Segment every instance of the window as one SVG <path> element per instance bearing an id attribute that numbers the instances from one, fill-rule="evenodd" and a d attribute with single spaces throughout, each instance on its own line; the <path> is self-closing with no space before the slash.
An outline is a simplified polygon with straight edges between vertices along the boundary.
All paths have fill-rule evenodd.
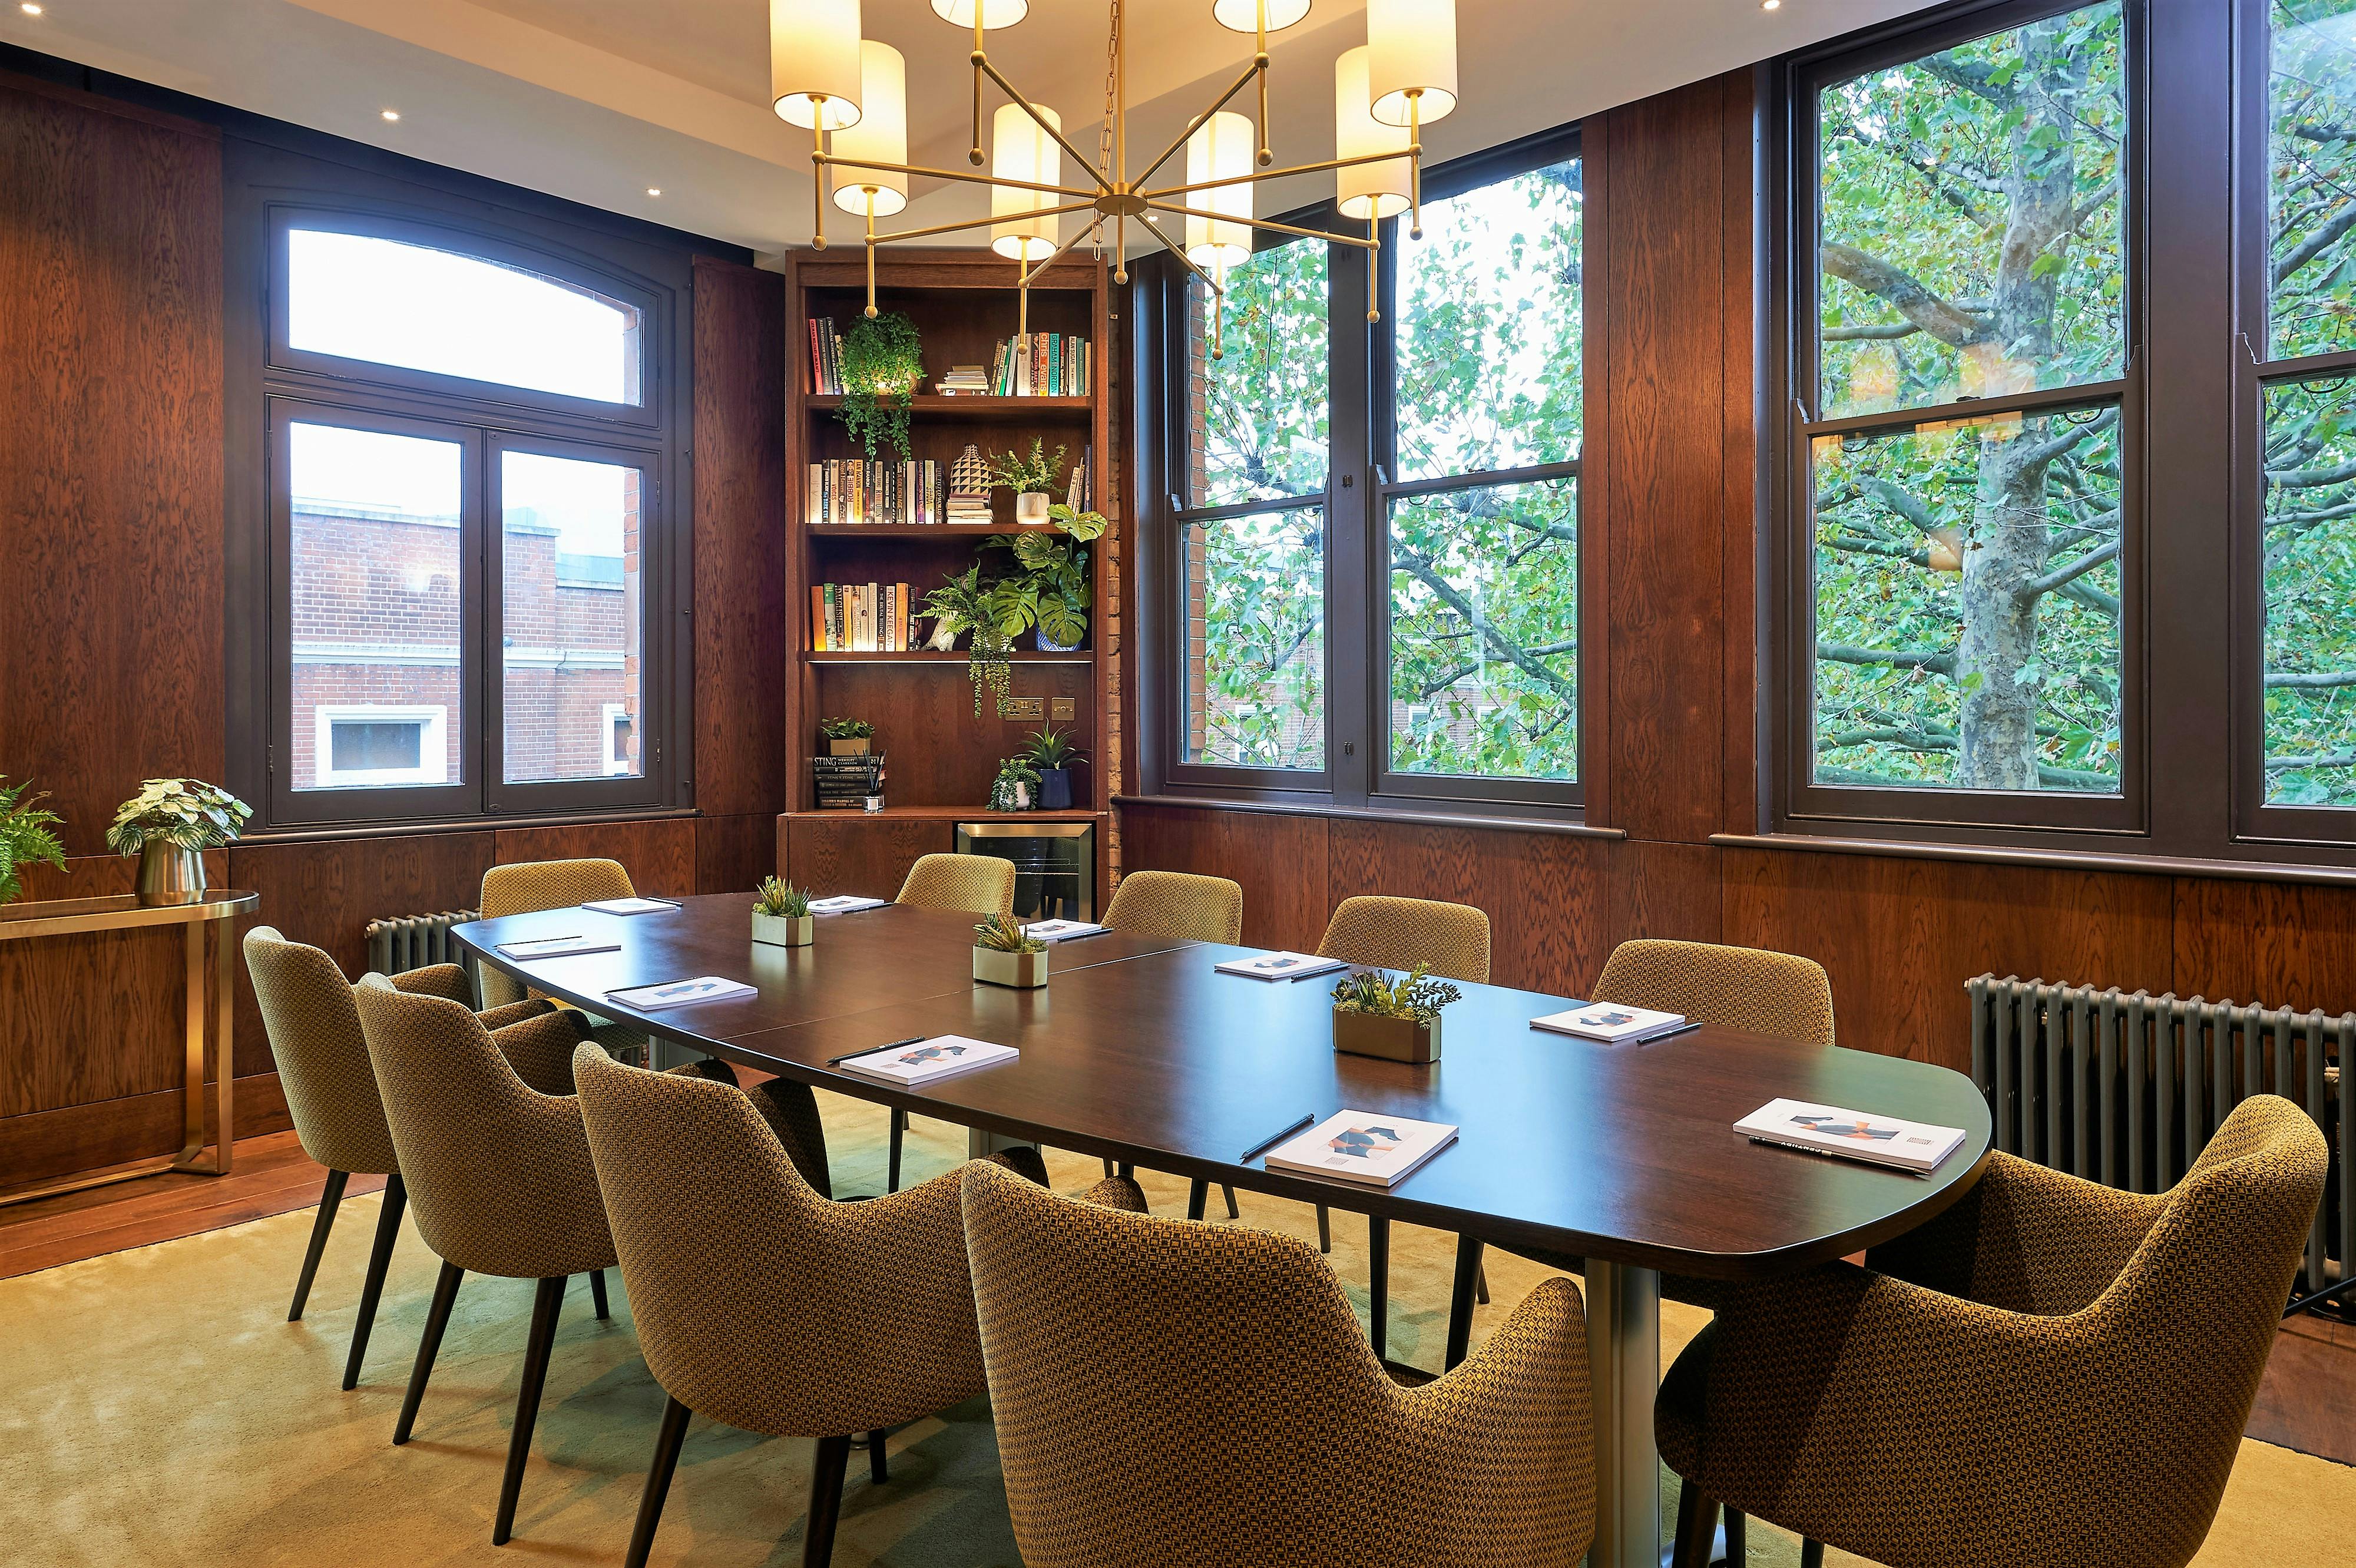
<path id="1" fill-rule="evenodd" d="M 297 765 L 312 778 L 316 788 L 403 786 L 447 782 L 452 767 L 444 706 L 367 703 L 322 704 L 313 709 L 312 748 L 306 757 L 298 755 Z"/>
<path id="2" fill-rule="evenodd" d="M 638 616 L 639 532 L 646 476 L 634 466 L 509 449 L 500 453 L 501 720 L 504 780 L 524 782 L 637 775 L 640 764 L 626 746 L 617 757 L 613 736 L 639 705 L 644 630 Z"/>
<path id="3" fill-rule="evenodd" d="M 1376 269 L 1358 247 L 1290 238 L 1226 270 L 1224 300 L 1168 257 L 1154 306 L 1166 392 L 1158 455 L 1169 509 L 1150 555 L 1162 635 L 1151 637 L 1145 765 L 1153 787 L 1323 798 L 1353 804 L 1448 799 L 1507 807 L 1578 803 L 1581 169 L 1569 138 L 1558 134 L 1428 177 L 1422 237 L 1387 220 Z M 1330 228 L 1331 216 L 1311 212 L 1294 220 Z"/>
<path id="4" fill-rule="evenodd" d="M 1964 35 L 1911 49 L 1900 44 L 1804 71 L 1796 99 L 1798 205 L 1793 232 L 1814 239 L 1794 263 L 1796 381 L 1789 506 L 1804 553 L 1790 610 L 1804 703 L 1785 731 L 1790 796 L 1795 815 L 2116 829 L 2135 822 L 2137 692 L 2133 683 L 2136 425 L 2123 414 L 2139 393 L 2133 330 L 2138 266 L 2127 215 L 2136 178 L 2127 16 L 2118 0 L 2068 8 L 2013 6 L 1947 25 Z"/>

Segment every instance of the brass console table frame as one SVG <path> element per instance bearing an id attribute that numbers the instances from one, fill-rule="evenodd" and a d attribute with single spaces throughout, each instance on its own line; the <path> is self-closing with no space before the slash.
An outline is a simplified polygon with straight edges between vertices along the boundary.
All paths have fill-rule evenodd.
<path id="1" fill-rule="evenodd" d="M 232 1159 L 233 1038 L 233 919 L 259 906 L 257 893 L 222 889 L 207 893 L 197 903 L 144 907 L 134 894 L 0 906 L 0 941 L 71 934 L 177 925 L 185 927 L 185 1103 L 182 1146 L 177 1154 L 43 1181 L 0 1193 L 0 1206 L 171 1171 L 221 1176 L 230 1173 Z M 214 963 L 219 1069 L 215 1087 L 218 1143 L 209 1159 L 205 1132 L 206 1049 L 205 934 L 208 925 L 220 924 Z"/>

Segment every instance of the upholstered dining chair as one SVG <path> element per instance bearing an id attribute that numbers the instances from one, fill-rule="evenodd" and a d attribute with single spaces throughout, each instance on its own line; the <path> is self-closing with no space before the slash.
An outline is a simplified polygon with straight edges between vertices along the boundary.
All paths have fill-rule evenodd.
<path id="1" fill-rule="evenodd" d="M 1869 1253 L 1866 1267 L 1838 1263 L 1791 1279 L 1728 1286 L 1714 1321 L 1678 1358 L 1661 1389 L 1655 1419 L 1663 1458 L 1686 1479 L 1676 1563 L 1703 1563 L 1716 1507 L 1729 1502 L 1803 1535 L 1811 1563 L 1827 1542 L 1893 1568 L 2070 1568 L 2098 1562 L 2175 1568 L 2200 1550 L 2226 1484 L 2327 1175 L 2329 1150 L 2315 1124 L 2288 1100 L 2258 1095 L 2235 1107 L 2176 1187 L 2159 1196 L 2122 1193 L 1997 1153 L 1970 1194 L 1924 1226 Z"/>
<path id="2" fill-rule="evenodd" d="M 1103 923 L 1114 930 L 1137 935 L 1174 940 L 1236 944 L 1242 940 L 1243 893 L 1239 884 L 1223 877 L 1154 870 L 1137 870 L 1124 874 L 1104 915 Z"/>
<path id="3" fill-rule="evenodd" d="M 260 926 L 246 934 L 242 950 L 294 1129 L 305 1155 L 327 1168 L 322 1196 L 288 1314 L 289 1323 L 301 1320 L 350 1175 L 381 1175 L 388 1177 L 344 1371 L 343 1389 L 356 1387 L 406 1202 L 406 1194 L 353 999 L 352 985 L 329 954 L 317 947 L 288 940 L 274 927 Z M 390 982 L 396 989 L 467 1002 L 472 993 L 463 969 L 447 963 L 405 972 Z M 549 1002 L 524 1001 L 480 1015 L 482 1025 L 493 1030 L 552 1012 Z"/>
<path id="4" fill-rule="evenodd" d="M 633 1069 L 584 1046 L 575 1064 L 580 1105 L 644 1355 L 669 1400 L 626 1560 L 631 1568 L 646 1563 L 691 1414 L 765 1434 L 818 1439 L 803 1560 L 819 1568 L 829 1563 L 852 1435 L 866 1433 L 873 1478 L 885 1479 L 885 1431 L 979 1394 L 984 1388 L 955 1172 L 891 1196 L 837 1205 L 809 1183 L 757 1110 L 771 1083 L 747 1096 L 731 1087 Z M 1141 1210 L 1144 1201 L 1133 1183 L 1115 1178 L 1090 1189 L 1090 1201 Z M 1045 1177 L 1034 1150 L 995 1156 L 994 1170 L 1023 1165 L 1034 1180 Z"/>
<path id="5" fill-rule="evenodd" d="M 962 1177 L 963 1215 L 980 1332 L 1012 1520 L 1023 1561 L 1033 1568 L 1094 1568 L 1128 1562 L 1173 1568 L 1284 1563 L 1290 1568 L 1351 1568 L 1366 1562 L 1450 1565 L 1576 1563 L 1592 1535 L 1594 1481 L 1584 1319 L 1580 1295 L 1566 1281 L 1541 1283 L 1475 1359 L 1424 1388 L 1400 1388 L 1371 1353 L 1333 1271 L 1303 1242 L 1271 1231 L 1201 1226 L 1074 1203 L 984 1165 L 968 1165 Z"/>
<path id="6" fill-rule="evenodd" d="M 538 1287 L 493 1534 L 495 1545 L 509 1538 L 562 1300 L 570 1275 L 588 1273 L 598 1316 L 606 1316 L 603 1272 L 616 1261 L 575 1097 L 544 1092 L 526 1081 L 509 1051 L 510 1036 L 531 1030 L 536 1056 L 562 1047 L 568 1085 L 584 1026 L 579 1012 L 559 1011 L 491 1036 L 463 1005 L 440 997 L 403 993 L 379 975 L 369 975 L 353 993 L 391 1136 L 422 1235 L 443 1262 L 392 1442 L 407 1443 L 461 1283 L 466 1273 L 537 1280 Z M 734 1077 L 723 1063 L 697 1062 L 676 1072 Z"/>
<path id="7" fill-rule="evenodd" d="M 938 853 L 921 855 L 911 868 L 894 902 L 911 907 L 967 912 L 980 916 L 1012 914 L 1016 875 L 1013 862 L 992 856 Z M 908 1113 L 895 1107 L 889 1113 L 886 1191 L 899 1189 Z"/>
<path id="8" fill-rule="evenodd" d="M 478 903 L 484 919 L 577 906 L 583 903 L 636 897 L 636 889 L 627 870 L 619 863 L 604 857 L 497 865 L 485 871 Z M 599 1018 L 593 1021 L 589 1034 L 612 1052 L 650 1058 L 651 1041 L 643 1032 Z M 492 1004 L 539 994 L 486 963 L 477 966 L 484 1000 Z"/>

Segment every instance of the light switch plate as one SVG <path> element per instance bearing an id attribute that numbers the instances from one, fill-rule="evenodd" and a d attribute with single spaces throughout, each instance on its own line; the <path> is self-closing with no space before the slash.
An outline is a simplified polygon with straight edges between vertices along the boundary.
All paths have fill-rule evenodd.
<path id="1" fill-rule="evenodd" d="M 1044 721 L 1046 716 L 1046 699 L 1039 697 L 1010 696 L 999 699 L 997 706 L 1000 716 L 1004 720 L 1035 722 Z"/>
<path id="2" fill-rule="evenodd" d="M 1052 699 L 1052 718 L 1056 721 L 1073 721 L 1076 719 L 1076 698 L 1058 696 Z"/>

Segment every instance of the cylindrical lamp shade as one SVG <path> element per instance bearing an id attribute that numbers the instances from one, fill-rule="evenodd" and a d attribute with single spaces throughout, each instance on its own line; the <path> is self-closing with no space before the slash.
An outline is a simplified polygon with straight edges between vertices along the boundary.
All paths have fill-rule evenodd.
<path id="1" fill-rule="evenodd" d="M 1458 85 L 1455 0 L 1366 0 L 1371 110 L 1374 118 L 1387 124 L 1405 126 L 1414 118 L 1426 124 L 1440 119 L 1455 108 Z M 1419 109 L 1410 106 L 1419 94 Z"/>
<path id="2" fill-rule="evenodd" d="M 858 123 L 862 110 L 861 0 L 769 0 L 773 107 L 781 119 L 798 126 L 839 130 Z"/>
<path id="3" fill-rule="evenodd" d="M 982 11 L 981 26 L 985 31 L 1011 26 L 1022 21 L 1027 14 L 1029 0 L 932 0 L 933 8 L 937 16 L 962 28 L 970 29 L 974 27 L 977 7 Z"/>
<path id="4" fill-rule="evenodd" d="M 997 108 L 992 122 L 992 175 L 997 177 L 1048 185 L 1060 183 L 1061 147 L 1020 104 L 1009 103 Z M 992 251 L 1010 259 L 1038 261 L 1054 254 L 1058 243 L 1060 221 L 1056 217 L 1026 217 L 1062 203 L 1054 194 L 994 185 L 991 190 L 992 218 L 1011 220 L 993 222 L 991 232 Z M 1036 112 L 1060 132 L 1060 116 L 1042 105 Z"/>
<path id="5" fill-rule="evenodd" d="M 1336 156 L 1344 159 L 1393 152 L 1402 155 L 1397 159 L 1344 166 L 1336 170 L 1338 209 L 1344 216 L 1361 220 L 1393 217 L 1409 208 L 1411 166 L 1405 155 L 1410 144 L 1409 131 L 1375 120 L 1370 111 L 1369 48 L 1362 46 L 1345 51 L 1337 59 L 1335 73 Z"/>
<path id="6" fill-rule="evenodd" d="M 1262 29 L 1272 33 L 1292 26 L 1304 18 L 1311 7 L 1311 0 L 1215 0 L 1214 19 L 1224 27 L 1245 34 L 1252 34 Z M 1264 25 L 1260 18 L 1263 5 L 1265 12 Z"/>
<path id="7" fill-rule="evenodd" d="M 835 156 L 904 166 L 908 161 L 905 61 L 898 50 L 871 39 L 861 43 L 862 113 L 858 123 L 836 134 L 831 146 Z M 877 217 L 897 213 L 907 206 L 907 175 L 900 172 L 832 165 L 828 166 L 835 204 L 846 211 L 863 216 L 868 209 L 868 189 L 873 188 L 873 210 Z"/>
<path id="8" fill-rule="evenodd" d="M 1226 215 L 1218 220 L 1190 216 L 1186 220 L 1186 256 L 1199 267 L 1233 266 L 1249 259 L 1252 234 L 1248 223 L 1228 219 L 1249 220 L 1253 211 L 1252 186 L 1246 177 L 1254 172 L 1256 136 L 1251 120 L 1238 113 L 1215 113 L 1189 136 L 1186 147 L 1188 186 L 1233 177 L 1237 182 L 1186 193 L 1185 206 Z"/>

